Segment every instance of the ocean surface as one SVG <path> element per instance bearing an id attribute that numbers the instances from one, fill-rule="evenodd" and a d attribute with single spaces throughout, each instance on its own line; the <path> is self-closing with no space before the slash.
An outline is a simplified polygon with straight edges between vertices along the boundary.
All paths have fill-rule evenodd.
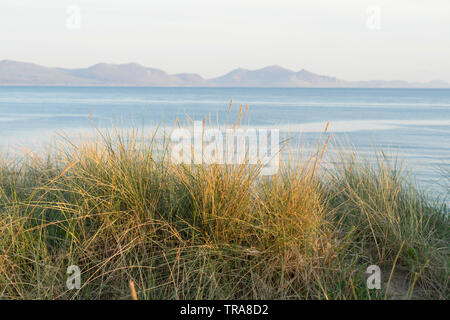
<path id="1" fill-rule="evenodd" d="M 317 89 L 218 88 L 134 88 L 16 87 L 0 87 L 0 150 L 8 155 L 19 154 L 28 150 L 38 151 L 58 134 L 75 138 L 96 128 L 113 127 L 174 127 L 178 117 L 182 121 L 188 117 L 201 122 L 204 117 L 213 122 L 230 123 L 236 120 L 241 105 L 249 105 L 248 116 L 244 123 L 256 127 L 278 128 L 302 144 L 311 145 L 319 139 L 329 120 L 330 124 L 328 131 L 339 141 L 349 141 L 362 153 L 371 154 L 375 147 L 403 160 L 407 168 L 416 176 L 419 183 L 426 188 L 437 189 L 443 180 L 439 167 L 450 167 L 450 89 Z M 227 113 L 232 98 L 232 112 Z"/>

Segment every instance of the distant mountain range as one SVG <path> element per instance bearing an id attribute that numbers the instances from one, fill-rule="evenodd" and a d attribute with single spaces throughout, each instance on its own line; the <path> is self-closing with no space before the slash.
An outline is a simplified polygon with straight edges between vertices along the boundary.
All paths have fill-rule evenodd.
<path id="1" fill-rule="evenodd" d="M 197 74 L 184 73 L 171 75 L 162 70 L 146 67 L 135 63 L 123 64 L 115 64 L 99 63 L 88 68 L 78 69 L 71 69 L 46 67 L 31 63 L 27 63 L 8 60 L 2 60 L 0 64 L 0 86 L 11 86 L 15 85 L 32 86 L 134 86 L 193 87 L 320 87 L 347 88 L 450 88 L 450 83 L 438 80 L 428 82 L 384 81 L 380 80 L 368 81 L 348 81 L 332 77 L 320 75 L 305 70 L 301 70 L 297 72 L 277 66 L 270 66 L 257 70 L 237 69 L 217 78 L 205 79 Z"/>

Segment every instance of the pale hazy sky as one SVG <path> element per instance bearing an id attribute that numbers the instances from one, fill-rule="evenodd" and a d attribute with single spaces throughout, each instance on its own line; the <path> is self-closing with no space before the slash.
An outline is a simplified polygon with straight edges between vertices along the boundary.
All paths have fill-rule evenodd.
<path id="1" fill-rule="evenodd" d="M 320 74 L 336 76 L 347 80 L 396 79 L 415 81 L 438 79 L 450 81 L 450 0 L 313 0 L 309 1 L 291 0 L 95 0 L 0 0 L 0 58 L 38 63 L 48 66 L 71 67 L 85 67 L 99 62 L 120 63 L 135 62 L 151 67 L 160 68 L 170 73 L 195 72 L 205 77 L 215 77 L 238 67 L 253 69 L 275 64 L 294 70 L 306 69 Z M 67 7 L 71 5 L 79 6 L 81 13 L 80 29 L 67 29 Z"/>

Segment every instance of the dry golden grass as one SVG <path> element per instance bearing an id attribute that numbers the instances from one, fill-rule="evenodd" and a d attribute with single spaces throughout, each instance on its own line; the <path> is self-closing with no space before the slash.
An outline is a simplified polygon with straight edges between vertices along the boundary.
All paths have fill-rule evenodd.
<path id="1" fill-rule="evenodd" d="M 55 150 L 44 157 L 29 157 L 15 163 L 2 162 L 0 166 L 0 299 L 320 299 L 379 299 L 392 297 L 387 288 L 401 275 L 405 282 L 401 297 L 448 299 L 449 229 L 447 209 L 435 203 L 419 192 L 397 165 L 382 157 L 377 163 L 358 159 L 356 155 L 342 156 L 335 167 L 325 168 L 321 163 L 329 141 L 318 146 L 317 152 L 307 158 L 300 155 L 286 160 L 281 171 L 276 176 L 260 177 L 258 166 L 240 165 L 178 165 L 171 162 L 166 144 L 132 131 L 99 136 L 97 141 L 88 141 Z M 371 263 L 383 268 L 383 290 L 367 290 L 364 271 Z M 66 287 L 66 268 L 74 263 L 82 269 L 82 288 L 70 291 Z"/>

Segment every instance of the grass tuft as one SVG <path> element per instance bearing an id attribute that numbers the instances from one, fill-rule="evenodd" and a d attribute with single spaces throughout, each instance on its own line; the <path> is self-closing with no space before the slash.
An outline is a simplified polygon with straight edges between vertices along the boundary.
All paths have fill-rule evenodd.
<path id="1" fill-rule="evenodd" d="M 45 156 L 27 156 L 19 161 L 4 160 L 0 161 L 0 299 L 360 299 L 409 298 L 449 299 L 449 217 L 446 207 L 421 192 L 396 161 L 389 160 L 381 153 L 376 162 L 358 158 L 356 153 L 338 153 L 332 167 L 322 164 L 327 142 L 309 159 L 296 157 L 284 162 L 282 170 L 276 176 L 260 177 L 257 166 L 241 165 L 179 165 L 171 161 L 167 143 L 132 130 L 99 135 L 96 140 L 61 146 Z M 383 284 L 381 290 L 368 290 L 366 284 L 366 267 L 374 264 L 381 267 Z M 67 290 L 67 267 L 77 264 L 82 272 L 81 289 Z"/>

